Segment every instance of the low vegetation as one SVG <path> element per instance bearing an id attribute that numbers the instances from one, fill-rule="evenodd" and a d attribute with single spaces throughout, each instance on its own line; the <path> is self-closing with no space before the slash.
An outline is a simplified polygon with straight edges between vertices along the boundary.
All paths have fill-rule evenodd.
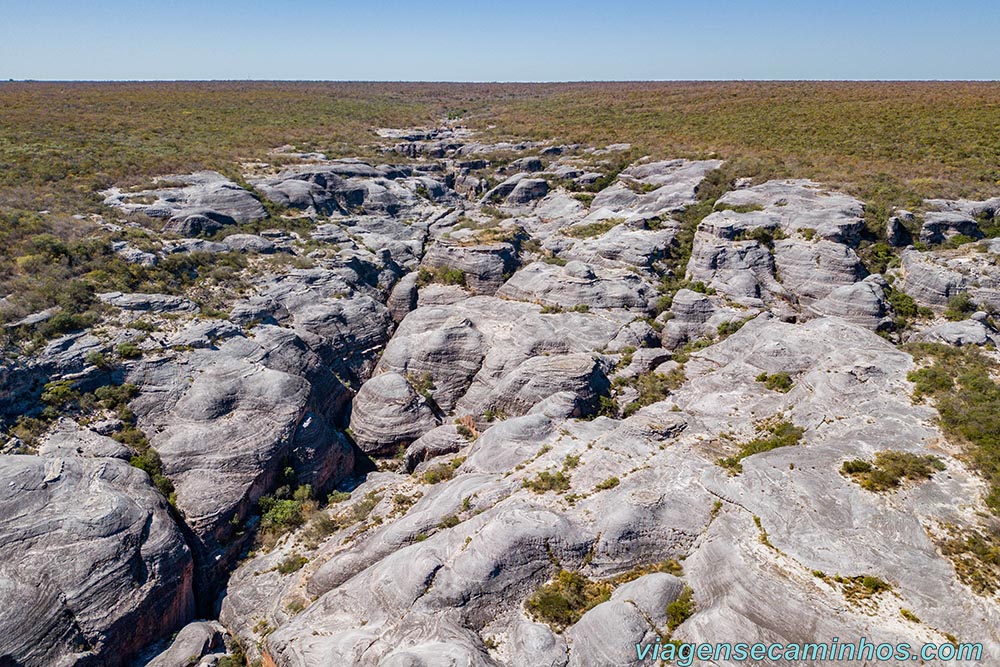
<path id="1" fill-rule="evenodd" d="M 876 492 L 893 490 L 899 487 L 904 480 L 913 481 L 921 481 L 931 478 L 936 472 L 944 470 L 945 466 L 939 458 L 931 455 L 919 455 L 906 452 L 892 451 L 883 451 L 876 454 L 873 462 L 860 459 L 845 461 L 841 468 L 841 473 L 857 482 L 862 488 Z"/>
<path id="2" fill-rule="evenodd" d="M 591 238 L 601 236 L 625 221 L 620 218 L 611 218 L 598 222 L 565 228 L 564 233 L 569 236 L 576 238 Z"/>
<path id="3" fill-rule="evenodd" d="M 290 574 L 299 570 L 308 562 L 308 558 L 300 554 L 292 554 L 287 557 L 278 564 L 275 569 L 281 574 Z"/>
<path id="4" fill-rule="evenodd" d="M 664 572 L 680 577 L 684 573 L 681 565 L 677 560 L 669 559 L 664 561 L 637 567 L 608 579 L 595 581 L 578 572 L 560 569 L 551 581 L 539 587 L 526 602 L 526 609 L 532 617 L 547 624 L 556 632 L 561 632 L 578 621 L 586 612 L 610 598 L 612 593 L 617 587 L 651 573 Z M 686 586 L 680 597 L 667 607 L 668 620 L 677 622 L 670 626 L 671 631 L 694 613 L 693 591 Z"/>
<path id="5" fill-rule="evenodd" d="M 426 469 L 421 476 L 422 481 L 427 484 L 436 484 L 450 479 L 454 477 L 455 471 L 465 461 L 465 457 L 456 457 L 447 462 L 434 464 Z"/>
<path id="6" fill-rule="evenodd" d="M 945 526 L 944 535 L 936 540 L 943 554 L 952 561 L 959 579 L 979 595 L 994 596 L 1000 589 L 1000 528 L 994 522 L 979 528 L 962 528 L 952 525 Z"/>
<path id="7" fill-rule="evenodd" d="M 763 435 L 741 446 L 738 452 L 734 456 L 718 459 L 718 465 L 727 468 L 733 475 L 742 472 L 742 460 L 750 456 L 782 447 L 797 445 L 805 430 L 801 427 L 795 426 L 791 421 L 779 420 L 765 425 Z"/>
<path id="8" fill-rule="evenodd" d="M 790 376 L 787 372 L 780 372 L 772 374 L 763 372 L 756 376 L 756 381 L 764 384 L 770 390 L 782 393 L 786 393 L 790 391 L 794 384 Z"/>
<path id="9" fill-rule="evenodd" d="M 947 306 L 944 312 L 944 317 L 949 320 L 956 321 L 967 319 L 969 315 L 978 310 L 977 306 L 972 300 L 967 292 L 962 292 L 949 298 L 947 302 Z"/>
<path id="10" fill-rule="evenodd" d="M 694 614 L 696 608 L 693 596 L 693 590 L 686 585 L 677 599 L 667 605 L 666 612 L 668 629 L 672 632 L 680 625 Z"/>
<path id="11" fill-rule="evenodd" d="M 975 348 L 965 347 L 957 348 L 941 344 L 921 343 L 905 346 L 921 367 L 908 373 L 908 379 L 914 383 L 914 400 L 930 400 L 937 410 L 942 430 L 955 443 L 963 446 L 965 458 L 987 483 L 989 489 L 985 503 L 994 514 L 1000 514 L 1000 384 L 994 378 L 998 368 L 998 363 Z"/>
<path id="12" fill-rule="evenodd" d="M 626 417 L 630 416 L 643 407 L 665 400 L 671 392 L 675 391 L 683 385 L 686 379 L 683 366 L 678 366 L 665 373 L 649 372 L 643 373 L 633 378 L 618 378 L 614 384 L 615 388 L 632 387 L 638 391 L 638 397 L 623 407 L 622 415 Z M 617 412 L 617 408 L 613 401 L 606 405 L 606 411 Z M 613 413 L 607 416 L 615 416 Z"/>
<path id="13" fill-rule="evenodd" d="M 539 472 L 534 478 L 526 479 L 522 482 L 523 487 L 540 494 L 550 491 L 555 491 L 561 493 L 570 489 L 570 476 L 562 470 L 554 472 L 546 471 Z"/>
<path id="14" fill-rule="evenodd" d="M 595 486 L 595 491 L 599 491 L 608 490 L 617 487 L 620 483 L 619 478 L 614 476 L 606 479 L 596 485 Z"/>
<path id="15" fill-rule="evenodd" d="M 464 286 L 466 283 L 466 275 L 461 269 L 444 267 L 434 267 L 432 268 L 422 267 L 418 270 L 417 285 L 421 287 L 434 283 L 449 285 Z"/>
<path id="16" fill-rule="evenodd" d="M 558 572 L 553 581 L 540 587 L 526 602 L 527 611 L 535 618 L 545 623 L 557 632 L 561 632 L 578 621 L 589 610 L 610 598 L 613 588 L 612 583 L 605 581 L 594 581 L 579 573 L 563 569 Z"/>
<path id="17" fill-rule="evenodd" d="M 846 599 L 853 604 L 862 604 L 883 593 L 890 592 L 894 589 L 889 583 L 873 575 L 862 575 L 847 577 L 837 575 L 831 576 L 819 571 L 813 571 L 814 575 L 830 584 L 839 586 Z"/>

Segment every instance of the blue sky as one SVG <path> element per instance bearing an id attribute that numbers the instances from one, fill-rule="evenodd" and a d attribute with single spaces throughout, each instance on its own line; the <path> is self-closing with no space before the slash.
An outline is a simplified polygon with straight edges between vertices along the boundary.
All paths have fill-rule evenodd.
<path id="1" fill-rule="evenodd" d="M 272 79 L 510 81 L 712 79 L 1000 79 L 1000 9 L 994 0 L 785 0 L 613 1 L 397 2 L 274 0 L 270 2 L 192 1 L 0 0 L 0 79 Z"/>

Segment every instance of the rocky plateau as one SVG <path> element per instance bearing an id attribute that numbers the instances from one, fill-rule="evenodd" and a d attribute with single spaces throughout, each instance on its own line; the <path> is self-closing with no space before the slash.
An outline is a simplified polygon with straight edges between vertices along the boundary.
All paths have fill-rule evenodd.
<path id="1" fill-rule="evenodd" d="M 489 144 L 453 122 L 439 128 L 379 130 L 376 159 L 303 155 L 278 167 L 256 163 L 239 184 L 216 171 L 164 177 L 142 189 L 108 189 L 103 224 L 132 234 L 113 249 L 126 263 L 154 267 L 178 257 L 217 257 L 242 278 L 239 290 L 223 293 L 101 293 L 102 322 L 0 361 L 0 420 L 37 416 L 57 390 L 96 397 L 95 409 L 53 417 L 37 443 L 11 436 L 0 449 L 0 667 L 226 667 L 243 664 L 271 667 L 591 667 L 641 665 L 634 646 L 660 638 L 688 642 L 806 642 L 862 636 L 874 642 L 982 642 L 984 667 L 1000 660 L 1000 612 L 995 589 L 975 587 L 946 545 L 948 535 L 993 527 L 985 484 L 941 426 L 932 403 L 914 399 L 912 342 L 976 348 L 997 361 L 1000 245 L 980 230 L 999 211 L 997 201 L 928 201 L 920 214 L 897 211 L 881 233 L 893 259 L 877 267 L 868 259 L 873 233 L 862 200 L 811 181 L 731 179 L 719 193 L 710 191 L 723 160 L 650 160 L 623 145 L 596 147 L 539 142 Z M 881 451 L 935 457 L 937 472 L 884 493 L 865 488 L 842 471 L 845 461 L 875 458 Z M 554 615 L 542 595 L 569 574 L 602 592 L 592 603 Z M 781 434 L 793 434 L 790 446 L 763 446 Z M 975 305 L 954 317 L 955 296 Z M 901 311 L 905 295 L 919 317 Z"/>

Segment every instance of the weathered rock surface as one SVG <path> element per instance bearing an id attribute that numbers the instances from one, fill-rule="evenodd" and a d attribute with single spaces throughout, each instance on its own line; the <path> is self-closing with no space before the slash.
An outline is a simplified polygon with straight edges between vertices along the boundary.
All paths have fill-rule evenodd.
<path id="1" fill-rule="evenodd" d="M 265 639 L 264 650 L 277 666 L 310 666 L 334 659 L 350 664 L 536 664 L 536 654 L 557 665 L 635 664 L 635 642 L 652 641 L 663 630 L 666 605 L 687 585 L 693 589 L 697 612 L 674 632 L 683 641 L 725 641 L 725 627 L 736 627 L 752 641 L 814 641 L 817 623 L 833 636 L 863 636 L 889 641 L 943 640 L 934 627 L 952 627 L 964 634 L 995 625 L 995 613 L 984 599 L 960 595 L 952 569 L 927 537 L 921 523 L 956 517 L 978 486 L 956 460 L 943 453 L 949 469 L 911 491 L 931 502 L 890 505 L 838 473 L 841 461 L 891 448 L 924 453 L 939 437 L 926 407 L 913 405 L 903 387 L 912 360 L 875 334 L 840 320 L 823 318 L 795 326 L 760 318 L 688 362 L 689 382 L 666 401 L 652 405 L 626 420 L 566 421 L 536 414 L 504 420 L 488 429 L 472 444 L 454 479 L 427 486 L 399 474 L 374 475 L 351 495 L 384 497 L 373 510 L 385 519 L 357 536 L 348 529 L 318 548 L 318 570 L 268 580 L 269 596 L 254 597 L 250 575 L 281 555 L 262 556 L 236 575 L 227 619 L 254 599 L 256 609 L 267 609 L 301 590 L 319 598 L 296 616 L 275 612 L 278 628 Z M 652 573 L 625 584 L 562 635 L 526 618 L 522 601 L 561 566 L 599 578 L 664 558 L 686 556 L 681 577 Z M 740 439 L 754 437 L 756 420 L 781 413 L 806 429 L 802 443 L 744 459 L 744 473 L 733 478 L 713 461 L 731 446 L 717 443 L 721 431 Z M 872 620 L 869 609 L 848 601 L 838 586 L 818 581 L 811 571 L 879 576 L 895 590 L 873 602 L 881 620 L 905 607 L 927 620 L 925 626 Z M 562 468 L 576 502 L 564 504 L 558 492 L 534 493 L 520 482 Z M 796 383 L 788 395 L 770 391 L 754 378 L 780 370 L 792 373 Z M 394 512 L 387 498 L 419 490 L 424 494 L 404 515 Z M 619 484 L 598 492 L 594 487 L 613 475 Z M 570 455 L 580 457 L 572 468 L 563 467 Z M 341 539 L 353 540 L 350 550 L 337 546 Z M 241 636 L 256 636 L 247 625 Z"/>
<path id="2" fill-rule="evenodd" d="M 129 192 L 116 188 L 104 192 L 106 205 L 118 208 L 127 214 L 138 213 L 151 217 L 169 219 L 165 231 L 191 236 L 216 231 L 227 225 L 243 224 L 266 218 L 267 214 L 260 202 L 249 192 L 216 172 L 206 171 L 182 176 L 169 176 L 158 180 L 159 188 L 134 192 Z"/>
<path id="3" fill-rule="evenodd" d="M 909 248 L 902 252 L 901 257 L 902 266 L 900 270 L 903 290 L 921 304 L 939 307 L 946 305 L 949 298 L 967 290 L 969 283 L 968 277 L 959 272 L 938 264 L 929 256 Z"/>
<path id="4" fill-rule="evenodd" d="M 981 322 L 970 319 L 957 322 L 948 322 L 935 325 L 917 332 L 911 336 L 909 340 L 942 343 L 956 346 L 973 345 L 981 346 L 989 344 L 996 345 L 998 340 L 997 332 Z"/>
<path id="5" fill-rule="evenodd" d="M 185 623 L 194 611 L 191 555 L 163 500 L 143 472 L 115 459 L 18 456 L 0 456 L 0 589 L 5 610 L 0 616 L 0 662 L 23 667 L 125 665 L 143 646 Z"/>
<path id="6" fill-rule="evenodd" d="M 395 215 L 421 205 L 423 199 L 414 191 L 420 184 L 412 184 L 413 189 L 394 179 L 410 177 L 410 170 L 387 167 L 374 167 L 364 162 L 342 160 L 321 164 L 310 164 L 293 167 L 275 176 L 251 180 L 252 185 L 263 193 L 268 199 L 281 206 L 303 210 L 312 215 L 350 214 L 362 211 L 369 214 Z"/>
<path id="7" fill-rule="evenodd" d="M 695 203 L 697 191 L 706 174 L 723 163 L 718 160 L 689 161 L 685 159 L 637 164 L 620 173 L 618 182 L 597 194 L 591 204 L 591 217 L 595 219 L 614 217 L 649 217 L 667 214 L 681 209 L 687 205 Z M 638 186 L 638 191 L 628 187 L 629 183 Z"/>
<path id="8" fill-rule="evenodd" d="M 346 440 L 331 428 L 347 392 L 303 341 L 288 330 L 263 326 L 253 330 L 254 338 L 234 337 L 219 344 L 217 349 L 198 349 L 182 355 L 141 363 L 128 377 L 141 391 L 131 406 L 163 462 L 163 471 L 175 486 L 178 508 L 194 536 L 199 590 L 208 595 L 223 570 L 238 556 L 243 542 L 235 536 L 236 524 L 254 513 L 257 499 L 266 493 L 283 466 L 291 464 L 300 481 L 321 489 L 353 471 L 353 454 Z"/>
<path id="9" fill-rule="evenodd" d="M 972 238 L 980 238 L 981 234 L 976 220 L 960 213 L 942 212 L 930 212 L 925 215 L 923 224 L 920 233 L 920 241 L 930 244 L 942 243 L 959 234 Z"/>
<path id="10" fill-rule="evenodd" d="M 806 180 L 778 180 L 728 192 L 717 201 L 717 208 L 758 209 L 741 212 L 730 210 L 717 211 L 703 221 L 706 227 L 712 225 L 718 226 L 722 219 L 735 229 L 766 228 L 781 228 L 785 234 L 791 235 L 802 230 L 811 230 L 821 239 L 850 244 L 857 240 L 864 225 L 863 203 L 855 198 L 825 189 L 822 185 Z"/>
<path id="11" fill-rule="evenodd" d="M 197 621 L 184 626 L 177 634 L 168 648 L 148 662 L 144 667 L 198 667 L 214 665 L 218 657 L 225 652 L 226 647 L 223 640 L 226 628 L 217 622 L 209 621 Z"/>
<path id="12" fill-rule="evenodd" d="M 839 317 L 867 329 L 878 330 L 888 327 L 892 322 L 892 309 L 887 302 L 885 291 L 886 285 L 881 276 L 871 276 L 863 281 L 838 287 L 829 292 L 825 297 L 809 305 L 809 311 L 820 316 L 828 316 Z"/>
<path id="13" fill-rule="evenodd" d="M 400 446 L 405 447 L 438 424 L 433 410 L 411 385 L 407 378 L 397 373 L 389 372 L 377 375 L 365 383 L 354 400 L 351 418 L 351 428 L 355 439 L 364 452 L 381 453 L 396 451 Z"/>
<path id="14" fill-rule="evenodd" d="M 477 294 L 493 295 L 509 276 L 514 273 L 517 264 L 516 251 L 510 243 L 497 243 L 466 245 L 437 243 L 424 255 L 423 266 L 433 268 L 456 269 L 465 273 L 465 283 Z"/>
<path id="15" fill-rule="evenodd" d="M 635 644 L 654 640 L 811 642 L 864 636 L 876 641 L 984 641 L 987 657 L 1000 652 L 1000 616 L 992 599 L 970 591 L 934 537 L 951 524 L 963 532 L 983 523 L 984 487 L 938 427 L 932 406 L 911 401 L 911 356 L 888 341 L 925 340 L 993 349 L 1000 292 L 996 242 L 939 244 L 961 234 L 974 238 L 998 208 L 988 202 L 931 202 L 922 232 L 929 251 L 900 250 L 881 275 L 867 276 L 885 247 L 870 247 L 862 202 L 809 181 L 735 181 L 691 235 L 689 224 L 705 177 L 720 161 L 640 161 L 619 172 L 623 145 L 601 149 L 523 142 L 479 143 L 455 122 L 444 128 L 381 132 L 384 152 L 409 157 L 399 166 L 278 149 L 283 171 L 261 164 L 245 178 L 284 212 L 257 234 L 231 234 L 220 242 L 165 239 L 151 229 L 112 250 L 131 263 L 166 266 L 169 253 L 232 253 L 220 281 L 206 273 L 186 294 L 103 294 L 105 322 L 0 365 L 0 413 L 7 422 L 34 409 L 45 383 L 62 379 L 80 393 L 130 380 L 139 390 L 129 406 L 175 488 L 175 518 L 143 473 L 122 462 L 138 452 L 108 437 L 129 426 L 128 410 L 94 409 L 91 396 L 45 411 L 65 410 L 37 439 L 24 422 L 1 450 L 0 583 L 29 612 L 0 617 L 0 662 L 95 667 L 140 654 L 149 664 L 212 667 L 238 643 L 250 661 L 273 666 L 487 667 L 639 665 Z M 140 194 L 117 193 L 110 204 L 168 218 L 167 232 L 191 236 L 257 217 L 221 210 L 231 202 L 261 206 L 251 193 L 197 174 L 182 184 Z M 563 569 L 606 584 L 608 596 L 566 629 L 555 630 L 525 602 Z M 876 494 L 840 472 L 843 462 L 888 450 L 939 456 L 945 470 Z M 953 296 L 966 293 L 981 311 L 962 322 L 895 317 L 906 303 L 900 291 L 941 313 Z M 296 499 L 300 513 L 278 536 L 273 515 L 250 552 L 267 494 Z M 898 210 L 886 228 L 890 247 L 903 248 L 919 233 L 915 216 Z M 858 600 L 838 577 L 878 577 L 892 588 Z M 768 429 L 787 422 L 803 431 L 796 443 L 767 450 Z M 693 615 L 668 628 L 667 604 L 692 595 Z M 59 315 L 52 309 L 6 330 L 24 332 Z M 122 341 L 142 347 L 142 359 L 119 360 Z M 191 619 L 197 613 L 221 621 L 189 623 L 170 643 L 169 633 Z M 205 319 L 195 303 L 209 305 L 228 319 Z M 720 465 L 754 440 L 755 454 Z M 775 373 L 788 373 L 788 387 L 768 382 Z M 24 526 L 43 526 L 27 542 Z"/>
<path id="16" fill-rule="evenodd" d="M 582 307 L 612 309 L 636 309 L 642 311 L 649 309 L 656 291 L 638 275 L 624 270 L 604 269 L 593 267 L 578 261 L 571 261 L 564 266 L 535 262 L 523 268 L 512 276 L 497 292 L 500 297 L 535 302 L 545 305 L 564 308 Z"/>
<path id="17" fill-rule="evenodd" d="M 785 288 L 797 296 L 800 302 L 807 303 L 828 296 L 836 287 L 853 284 L 865 277 L 867 273 L 855 252 L 846 245 L 823 240 L 812 243 L 792 240 L 776 241 L 774 249 L 775 265 Z"/>
<path id="18" fill-rule="evenodd" d="M 158 313 L 195 312 L 199 310 L 198 306 L 190 300 L 177 296 L 162 294 L 124 294 L 120 292 L 110 292 L 97 295 L 100 300 L 113 306 L 126 310 L 144 311 Z"/>

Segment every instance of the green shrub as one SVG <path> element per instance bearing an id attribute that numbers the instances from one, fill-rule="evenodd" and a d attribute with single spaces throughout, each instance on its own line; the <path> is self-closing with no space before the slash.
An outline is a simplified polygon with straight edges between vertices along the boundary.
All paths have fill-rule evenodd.
<path id="1" fill-rule="evenodd" d="M 780 240 L 788 238 L 781 228 L 770 229 L 762 227 L 759 227 L 736 234 L 735 240 L 753 240 L 768 248 L 773 249 L 775 240 Z"/>
<path id="2" fill-rule="evenodd" d="M 888 592 L 892 590 L 892 585 L 877 577 L 869 575 L 858 575 L 860 576 L 848 577 L 836 576 L 831 579 L 835 582 L 840 585 L 843 593 L 848 600 L 854 603 L 858 603 L 867 600 L 884 592 Z"/>
<path id="3" fill-rule="evenodd" d="M 734 474 L 742 472 L 742 459 L 752 455 L 769 451 L 781 447 L 797 445 L 804 432 L 803 428 L 795 426 L 791 422 L 782 420 L 774 423 L 765 428 L 767 435 L 755 439 L 741 446 L 737 454 L 731 457 L 719 459 L 718 464 L 728 469 Z"/>
<path id="4" fill-rule="evenodd" d="M 85 356 L 85 363 L 103 370 L 108 370 L 111 366 L 111 364 L 104 354 L 96 351 L 90 351 Z"/>
<path id="5" fill-rule="evenodd" d="M 141 357 L 143 353 L 141 349 L 136 344 L 129 342 L 119 344 L 116 348 L 116 353 L 123 359 L 136 359 Z"/>
<path id="6" fill-rule="evenodd" d="M 763 372 L 756 377 L 756 381 L 762 383 L 770 390 L 782 393 L 786 393 L 790 391 L 794 384 L 790 376 L 787 372 L 780 372 L 770 375 L 765 372 Z"/>
<path id="7" fill-rule="evenodd" d="M 523 487 L 540 494 L 549 491 L 555 491 L 560 493 L 566 491 L 570 488 L 570 477 L 561 470 L 554 473 L 547 471 L 543 471 L 537 474 L 535 478 L 530 480 L 526 479 L 523 482 Z"/>
<path id="8" fill-rule="evenodd" d="M 668 604 L 666 609 L 668 628 L 671 632 L 694 614 L 696 608 L 693 596 L 693 591 L 690 587 L 685 586 L 680 596 L 674 601 Z"/>
<path id="9" fill-rule="evenodd" d="M 60 408 L 80 400 L 80 394 L 73 387 L 71 382 L 67 380 L 60 380 L 47 383 L 44 388 L 40 398 L 42 402 L 53 407 Z"/>
<path id="10" fill-rule="evenodd" d="M 351 493 L 347 492 L 339 491 L 332 491 L 328 496 L 327 500 L 328 504 L 336 504 L 344 502 L 351 499 Z"/>
<path id="11" fill-rule="evenodd" d="M 858 459 L 846 461 L 842 464 L 841 470 L 842 474 L 851 475 L 870 472 L 873 468 L 872 464 L 864 460 Z"/>
<path id="12" fill-rule="evenodd" d="M 466 276 L 462 269 L 443 267 L 422 267 L 418 270 L 417 285 L 421 287 L 434 283 L 449 285 L 466 286 Z"/>
<path id="13" fill-rule="evenodd" d="M 620 483 L 619 477 L 611 477 L 606 479 L 599 483 L 595 487 L 595 491 L 599 491 L 606 490 L 617 487 Z"/>
<path id="14" fill-rule="evenodd" d="M 916 481 L 928 479 L 946 466 L 936 457 L 931 455 L 922 456 L 910 453 L 894 451 L 884 451 L 876 453 L 874 464 L 861 460 L 846 461 L 841 468 L 842 474 L 849 476 L 866 489 L 875 492 L 891 490 L 897 488 L 905 480 Z"/>
<path id="15" fill-rule="evenodd" d="M 664 400 L 674 391 L 683 385 L 686 379 L 684 368 L 679 366 L 666 373 L 647 372 L 625 381 L 626 385 L 636 388 L 639 393 L 638 397 L 624 408 L 623 415 L 629 417 L 641 408 Z"/>
<path id="16" fill-rule="evenodd" d="M 976 311 L 977 307 L 967 292 L 962 292 L 949 298 L 947 303 L 947 307 L 944 313 L 944 317 L 952 321 L 957 321 L 966 319 L 968 315 Z"/>
<path id="17" fill-rule="evenodd" d="M 561 632 L 578 621 L 589 610 L 610 598 L 612 587 L 608 582 L 593 581 L 579 573 L 561 569 L 553 581 L 540 587 L 526 602 L 526 609 L 531 616 L 544 623 L 557 632 Z"/>
<path id="18" fill-rule="evenodd" d="M 308 562 L 308 558 L 299 554 L 291 554 L 279 563 L 276 569 L 279 573 L 287 575 L 299 570 Z"/>
<path id="19" fill-rule="evenodd" d="M 454 478 L 455 470 L 465 461 L 465 457 L 457 457 L 446 463 L 440 463 L 427 468 L 422 475 L 423 482 L 429 484 L 435 484 Z"/>
<path id="20" fill-rule="evenodd" d="M 261 530 L 275 530 L 284 532 L 298 526 L 302 525 L 304 521 L 301 502 L 293 499 L 277 499 L 272 496 L 263 496 L 258 503 L 261 513 Z"/>
<path id="21" fill-rule="evenodd" d="M 602 236 L 613 228 L 623 223 L 625 219 L 619 218 L 611 218 L 598 222 L 570 227 L 563 230 L 565 235 L 575 238 L 590 238 Z"/>
<path id="22" fill-rule="evenodd" d="M 156 451 L 147 445 L 139 454 L 131 457 L 130 464 L 146 472 L 156 487 L 172 505 L 176 501 L 173 484 L 163 473 L 162 461 Z"/>

